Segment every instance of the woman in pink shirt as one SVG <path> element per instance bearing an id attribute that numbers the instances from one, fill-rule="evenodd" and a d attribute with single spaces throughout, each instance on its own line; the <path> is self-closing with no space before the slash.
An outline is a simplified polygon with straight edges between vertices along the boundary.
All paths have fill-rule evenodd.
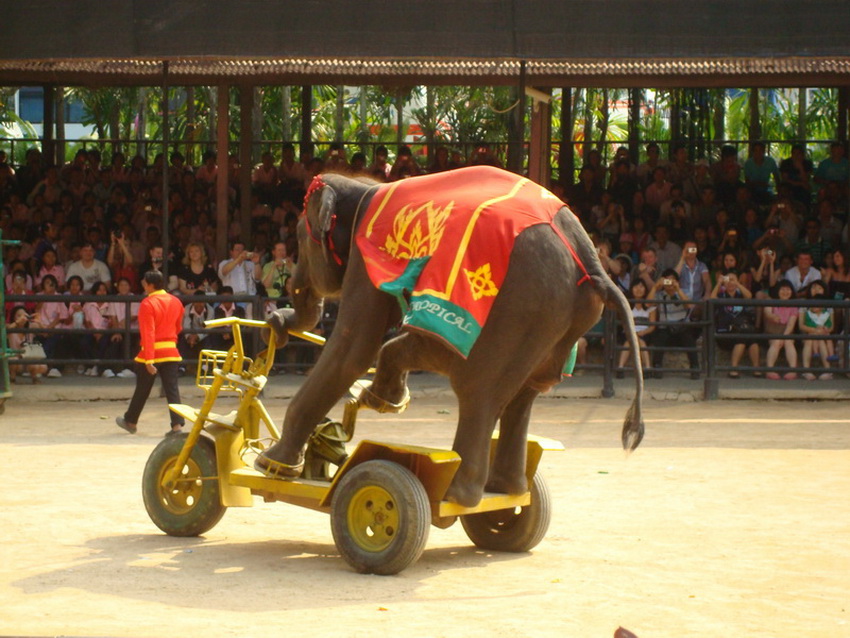
<path id="1" fill-rule="evenodd" d="M 106 301 L 99 302 L 86 302 L 83 307 L 85 327 L 93 333 L 87 336 L 91 339 L 90 346 L 87 350 L 94 353 L 96 359 L 112 359 L 119 358 L 120 352 L 120 343 L 111 339 L 112 334 L 105 334 L 97 331 L 109 329 L 113 326 L 110 318 L 111 304 Z M 100 296 L 106 296 L 109 292 L 107 286 L 104 282 L 95 282 L 89 294 Z M 102 376 L 109 378 L 114 377 L 115 373 L 110 366 L 104 366 Z M 98 366 L 93 366 L 84 372 L 86 376 L 98 376 Z"/>
<path id="2" fill-rule="evenodd" d="M 799 308 L 792 306 L 785 306 L 781 307 L 764 307 L 764 326 L 766 334 L 779 335 L 789 335 L 794 332 L 798 318 Z M 786 339 L 770 339 L 765 363 L 769 367 L 773 367 L 781 350 L 784 350 L 786 359 L 789 367 L 797 367 L 797 353 L 794 340 Z M 778 299 L 785 301 L 794 299 L 794 290 L 792 284 L 787 280 L 781 280 L 777 285 L 776 291 Z M 770 371 L 766 374 L 767 378 L 777 380 L 781 377 L 779 373 Z M 789 380 L 796 379 L 797 373 L 789 372 L 784 375 L 784 379 Z"/>
<path id="3" fill-rule="evenodd" d="M 56 282 L 56 289 L 60 292 L 64 290 L 66 274 L 63 266 L 57 263 L 58 261 L 56 251 L 52 249 L 46 249 L 42 256 L 42 265 L 38 272 L 34 282 L 37 289 L 42 287 L 44 278 L 49 275 L 55 278 Z"/>

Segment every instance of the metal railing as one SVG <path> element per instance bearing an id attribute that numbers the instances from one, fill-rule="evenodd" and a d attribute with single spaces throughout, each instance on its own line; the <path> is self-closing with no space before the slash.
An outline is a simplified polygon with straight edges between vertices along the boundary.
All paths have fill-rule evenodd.
<path id="1" fill-rule="evenodd" d="M 850 354 L 847 349 L 850 344 L 850 300 L 820 300 L 796 299 L 785 301 L 770 299 L 721 298 L 698 301 L 662 300 L 648 300 L 645 305 L 686 305 L 701 309 L 701 319 L 697 321 L 687 321 L 687 326 L 694 331 L 693 346 L 661 347 L 652 344 L 651 337 L 647 342 L 646 350 L 650 353 L 659 351 L 668 352 L 696 353 L 700 358 L 699 376 L 703 379 L 705 400 L 718 399 L 722 375 L 729 372 L 748 373 L 787 372 L 820 374 L 826 372 L 844 374 L 850 373 Z M 815 307 L 831 308 L 835 311 L 833 332 L 828 335 L 812 335 L 797 331 L 788 335 L 768 334 L 763 329 L 750 333 L 717 332 L 716 319 L 716 307 L 729 305 L 760 308 L 769 307 L 792 307 L 801 309 Z M 822 361 L 819 367 L 787 366 L 733 366 L 720 361 L 720 342 L 767 344 L 770 340 L 787 340 L 796 342 L 826 340 L 838 343 L 838 360 L 835 365 L 828 367 Z M 630 368 L 618 368 L 615 357 L 629 347 L 618 344 L 605 349 L 603 396 L 613 396 L 613 377 L 617 371 L 626 371 Z M 606 340 L 616 340 L 619 321 L 614 311 L 607 310 L 605 316 Z M 688 369 L 663 367 L 653 368 L 651 372 L 692 372 Z M 678 322 L 663 322 L 655 321 L 643 325 L 667 327 L 682 325 Z M 765 353 L 761 348 L 760 359 Z"/>
<path id="2" fill-rule="evenodd" d="M 668 300 L 646 300 L 647 305 L 687 305 L 701 310 L 701 319 L 697 321 L 675 322 L 656 321 L 643 324 L 664 328 L 683 326 L 692 332 L 691 345 L 671 346 L 654 345 L 651 338 L 647 340 L 646 352 L 697 354 L 700 366 L 696 369 L 667 366 L 650 369 L 654 373 L 689 374 L 696 373 L 703 382 L 705 400 L 718 399 L 721 380 L 727 372 L 749 373 L 760 372 L 829 373 L 850 374 L 850 300 L 811 300 L 735 299 L 694 301 Z M 725 305 L 752 307 L 824 307 L 836 310 L 834 333 L 827 335 L 814 335 L 797 332 L 789 335 L 768 334 L 764 331 L 744 334 L 717 332 L 715 308 Z M 819 367 L 787 366 L 733 366 L 720 359 L 721 342 L 755 342 L 761 344 L 777 339 L 801 342 L 808 340 L 830 340 L 837 344 L 838 362 L 827 368 L 822 361 Z M 7 328 L 8 333 L 34 334 L 39 336 L 54 335 L 74 337 L 89 336 L 94 333 L 123 335 L 121 358 L 105 359 L 85 357 L 13 360 L 15 364 L 110 366 L 130 365 L 138 350 L 138 329 L 128 325 L 121 328 L 91 330 L 87 328 Z M 602 395 L 609 398 L 615 395 L 614 380 L 618 372 L 627 373 L 633 368 L 618 366 L 619 353 L 630 349 L 622 344 L 618 330 L 620 322 L 614 310 L 606 310 L 602 317 L 602 346 L 602 364 L 585 363 L 576 366 L 577 370 L 602 372 Z M 132 316 L 131 306 L 141 301 L 141 296 L 66 295 L 6 295 L 7 307 L 44 302 L 117 302 L 125 304 L 125 316 Z M 310 368 L 318 355 L 319 346 L 294 338 L 278 358 L 277 368 L 286 371 L 303 372 Z M 227 300 L 251 306 L 254 317 L 265 317 L 266 298 L 246 295 L 208 295 L 204 301 L 209 304 Z M 249 350 L 256 352 L 263 348 L 258 331 L 252 331 L 248 338 Z M 212 334 L 222 332 L 214 329 L 185 330 L 183 334 Z M 333 318 L 322 321 L 327 332 L 333 329 Z M 180 297 L 187 305 L 193 303 L 194 297 Z M 196 363 L 186 360 L 187 369 Z M 760 358 L 766 352 L 761 347 Z"/>
<path id="3" fill-rule="evenodd" d="M 120 347 L 122 355 L 118 358 L 98 358 L 94 356 L 74 356 L 16 359 L 9 361 L 14 365 L 33 365 L 44 364 L 50 367 L 77 365 L 102 367 L 131 366 L 139 350 L 138 328 L 127 323 L 123 328 L 92 329 L 72 326 L 56 328 L 34 327 L 20 328 L 7 325 L 7 334 L 35 335 L 37 341 L 43 343 L 45 339 L 55 336 L 65 339 L 66 344 L 72 345 L 71 340 L 89 337 L 94 334 L 109 335 L 119 334 L 123 337 Z M 46 302 L 82 303 L 89 302 L 115 302 L 124 304 L 124 317 L 132 317 L 132 306 L 141 302 L 143 296 L 131 295 L 19 295 L 7 294 L 5 311 L 9 308 Z M 302 372 L 309 368 L 316 357 L 319 346 L 294 337 L 287 347 L 287 355 L 279 358 L 276 368 L 280 370 Z M 264 318 L 266 305 L 272 299 L 248 295 L 206 295 L 203 301 L 210 305 L 224 301 L 232 301 L 237 304 L 251 307 L 251 316 Z M 247 351 L 256 352 L 265 347 L 257 330 L 253 330 L 247 336 Z M 207 329 L 184 330 L 181 334 L 229 334 L 229 330 Z M 180 297 L 186 306 L 199 300 L 191 296 Z M 324 327 L 326 331 L 332 328 L 332 321 L 326 319 Z M 187 369 L 193 368 L 197 362 L 186 360 Z"/>

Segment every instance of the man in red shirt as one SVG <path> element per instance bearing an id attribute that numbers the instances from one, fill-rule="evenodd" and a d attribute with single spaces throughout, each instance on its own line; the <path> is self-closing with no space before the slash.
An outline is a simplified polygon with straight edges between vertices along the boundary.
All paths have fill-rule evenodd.
<path id="1" fill-rule="evenodd" d="M 182 329 L 184 307 L 180 300 L 164 290 L 164 280 L 161 272 L 152 270 L 145 273 L 142 284 L 146 297 L 139 306 L 138 319 L 141 341 L 141 350 L 135 359 L 137 363 L 135 391 L 125 416 L 116 418 L 117 425 L 130 433 L 136 433 L 138 419 L 150 393 L 157 373 L 161 375 L 163 387 L 168 403 L 180 403 L 178 380 L 178 366 L 182 360 L 177 347 L 178 336 Z M 185 419 L 171 412 L 171 429 L 167 435 L 181 432 Z"/>

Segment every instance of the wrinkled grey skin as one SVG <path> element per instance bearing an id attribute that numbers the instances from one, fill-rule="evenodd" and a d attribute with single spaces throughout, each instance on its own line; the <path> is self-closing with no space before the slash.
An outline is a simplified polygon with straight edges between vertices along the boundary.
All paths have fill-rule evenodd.
<path id="1" fill-rule="evenodd" d="M 304 445 L 313 430 L 351 386 L 377 360 L 377 369 L 372 387 L 375 395 L 394 404 L 403 400 L 408 370 L 426 370 L 447 376 L 458 399 L 459 417 L 453 448 L 463 460 L 445 498 L 465 506 L 476 506 L 485 490 L 520 495 L 528 490 L 525 468 L 527 430 L 533 399 L 560 381 L 564 364 L 576 340 L 597 322 L 606 303 L 619 311 L 633 353 L 639 348 L 627 300 L 604 271 L 592 243 L 575 216 L 564 207 L 556 217 L 556 224 L 571 242 L 593 281 L 577 286 L 582 274 L 561 239 L 546 224 L 529 227 L 517 237 L 510 259 L 508 271 L 487 322 L 467 359 L 422 332 L 404 332 L 382 345 L 382 337 L 401 320 L 397 299 L 375 288 L 368 277 L 362 257 L 351 239 L 354 227 L 374 194 L 374 182 L 326 173 L 325 186 L 310 197 L 307 210 L 308 226 L 302 216 L 298 227 L 299 259 L 293 275 L 293 308 L 278 310 L 269 321 L 283 345 L 289 330 L 309 331 L 320 321 L 323 298 L 340 298 L 338 320 L 310 375 L 290 403 L 285 416 L 281 440 L 263 454 L 269 459 L 292 465 L 299 463 Z M 631 451 L 640 444 L 644 430 L 641 414 L 642 377 L 639 356 L 633 356 L 637 394 L 627 414 L 621 435 L 624 448 Z M 492 468 L 489 463 L 489 442 L 498 420 L 501 434 Z M 342 264 L 336 263 L 329 246 L 333 247 Z"/>

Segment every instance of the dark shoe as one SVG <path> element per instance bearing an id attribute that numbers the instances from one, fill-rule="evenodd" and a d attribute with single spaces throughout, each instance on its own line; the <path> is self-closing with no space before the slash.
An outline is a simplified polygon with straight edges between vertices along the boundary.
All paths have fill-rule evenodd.
<path id="1" fill-rule="evenodd" d="M 618 379 L 623 379 L 624 377 L 624 372 L 621 370 L 617 370 L 615 373 L 615 377 Z"/>
<path id="2" fill-rule="evenodd" d="M 699 380 L 700 378 L 700 373 L 696 371 L 692 371 L 690 374 L 690 378 L 693 380 Z"/>
<path id="3" fill-rule="evenodd" d="M 182 433 L 182 431 L 183 425 L 172 425 L 171 429 L 170 430 L 166 432 L 165 437 L 175 435 Z"/>
<path id="4" fill-rule="evenodd" d="M 727 374 L 729 378 L 736 379 L 740 378 L 740 373 L 736 371 L 731 371 Z"/>
<path id="5" fill-rule="evenodd" d="M 116 417 L 116 424 L 121 428 L 131 434 L 135 434 L 137 432 L 137 428 L 136 424 L 132 424 L 127 422 L 123 417 Z"/>

